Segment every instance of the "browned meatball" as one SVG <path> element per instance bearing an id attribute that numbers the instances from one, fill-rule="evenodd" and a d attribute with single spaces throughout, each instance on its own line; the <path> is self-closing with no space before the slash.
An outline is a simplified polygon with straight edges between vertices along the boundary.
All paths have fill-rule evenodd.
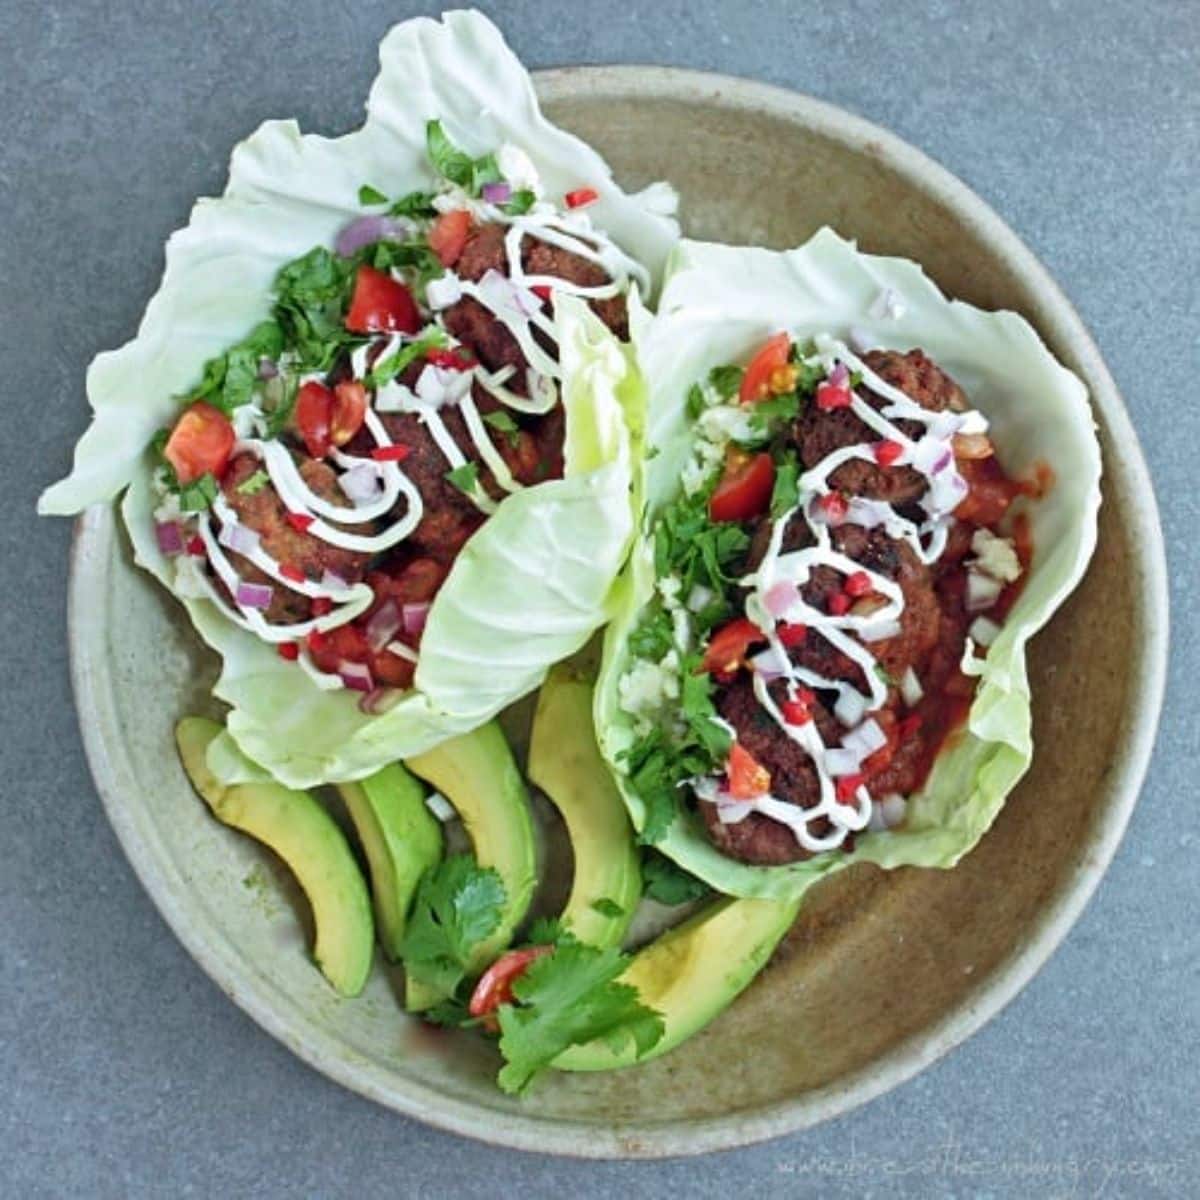
<path id="1" fill-rule="evenodd" d="M 582 287 L 598 287 L 610 282 L 610 278 L 602 267 L 576 254 L 530 237 L 522 243 L 522 264 L 525 271 L 532 275 L 546 275 L 559 278 Z M 589 305 L 598 318 L 621 340 L 628 340 L 628 321 L 625 297 L 619 295 L 606 299 L 592 299 Z"/>
<path id="2" fill-rule="evenodd" d="M 820 799 L 820 784 L 816 768 L 806 751 L 782 731 L 768 712 L 757 702 L 749 676 L 740 673 L 719 695 L 716 702 L 719 714 L 735 728 L 738 741 L 771 775 L 771 795 L 804 808 L 816 806 Z M 719 851 L 740 861 L 760 865 L 778 865 L 810 858 L 810 853 L 802 847 L 789 827 L 762 814 L 752 813 L 740 822 L 723 825 L 713 803 L 702 801 L 698 805 L 709 839 Z M 823 738 L 830 743 L 837 741 L 837 725 L 818 700 L 814 715 Z M 828 831 L 828 821 L 813 821 L 812 832 L 818 836 Z M 784 698 L 783 684 L 772 685 L 772 694 L 777 702 Z"/>
<path id="3" fill-rule="evenodd" d="M 905 353 L 875 350 L 863 356 L 865 363 L 886 382 L 899 389 L 924 408 L 934 411 L 966 409 L 966 398 L 960 387 L 918 348 Z M 809 403 L 795 424 L 794 435 L 804 467 L 809 470 L 835 450 L 877 440 L 879 436 L 847 408 L 824 411 Z M 841 466 L 830 477 L 831 486 L 848 494 L 886 501 L 895 505 L 909 503 L 921 497 L 927 486 L 924 476 L 910 466 L 883 467 L 856 459 Z M 920 422 L 901 420 L 894 423 L 908 437 L 920 436 Z M 882 409 L 887 402 L 867 388 L 861 388 L 862 397 L 874 408 Z"/>
<path id="4" fill-rule="evenodd" d="M 258 533 L 264 551 L 282 565 L 300 569 L 309 579 L 318 580 L 327 569 L 352 584 L 363 579 L 370 555 L 338 547 L 296 529 L 287 520 L 287 509 L 272 486 L 267 485 L 251 494 L 240 493 L 237 488 L 262 467 L 259 460 L 251 454 L 240 454 L 232 460 L 223 477 L 221 485 L 224 497 L 244 524 Z M 268 577 L 248 560 L 229 550 L 227 556 L 245 582 L 269 584 L 274 589 L 272 602 L 264 612 L 265 619 L 272 623 L 292 623 L 308 619 L 311 614 L 308 598 Z M 348 507 L 349 502 L 337 485 L 335 472 L 325 463 L 298 455 L 298 472 L 310 490 L 330 503 Z"/>

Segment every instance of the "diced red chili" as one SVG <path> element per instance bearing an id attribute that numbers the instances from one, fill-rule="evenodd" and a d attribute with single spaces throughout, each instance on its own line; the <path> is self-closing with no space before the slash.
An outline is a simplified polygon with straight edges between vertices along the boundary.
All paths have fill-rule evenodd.
<path id="1" fill-rule="evenodd" d="M 852 395 L 848 386 L 824 382 L 818 385 L 815 394 L 815 400 L 817 407 L 823 411 L 830 411 L 851 406 L 852 400 Z"/>
<path id="2" fill-rule="evenodd" d="M 848 512 L 848 502 L 841 493 L 834 491 L 820 497 L 818 503 L 822 510 L 830 520 L 835 522 L 843 520 Z"/>
<path id="3" fill-rule="evenodd" d="M 804 641 L 807 635 L 807 627 L 801 623 L 786 623 L 779 626 L 777 630 L 778 637 L 785 647 L 790 648 L 800 644 Z"/>
<path id="4" fill-rule="evenodd" d="M 295 529 L 300 532 L 306 532 L 313 523 L 314 518 L 308 514 L 289 511 L 286 515 L 287 522 Z"/>
<path id="5" fill-rule="evenodd" d="M 876 443 L 874 447 L 874 456 L 878 464 L 882 466 L 891 466 L 902 456 L 904 448 L 901 443 L 889 439 L 885 439 Z"/>
<path id="6" fill-rule="evenodd" d="M 854 802 L 857 791 L 865 782 L 865 776 L 861 773 L 839 777 L 835 782 L 836 799 L 839 803 L 850 804 Z"/>
<path id="7" fill-rule="evenodd" d="M 593 187 L 582 187 L 565 193 L 564 198 L 567 207 L 571 209 L 579 208 L 596 202 L 599 198 L 599 192 Z"/>
<path id="8" fill-rule="evenodd" d="M 206 550 L 203 539 L 198 535 L 194 535 L 188 539 L 185 547 L 188 554 L 192 556 L 201 557 L 205 556 Z"/>
<path id="9" fill-rule="evenodd" d="M 280 657 L 287 661 L 296 661 L 299 656 L 299 645 L 294 642 L 284 642 L 277 645 L 277 651 Z"/>
<path id="10" fill-rule="evenodd" d="M 832 615 L 839 616 L 844 615 L 849 609 L 851 605 L 851 599 L 843 592 L 841 593 L 835 593 L 830 596 L 827 603 L 828 610 Z"/>
<path id="11" fill-rule="evenodd" d="M 313 615 L 319 617 L 327 614 L 332 611 L 333 603 L 330 598 L 318 596 L 312 599 L 311 604 L 311 610 Z"/>
<path id="12" fill-rule="evenodd" d="M 411 452 L 410 447 L 398 443 L 385 446 L 379 446 L 371 451 L 371 457 L 377 461 L 383 461 L 400 462 L 405 460 Z"/>
<path id="13" fill-rule="evenodd" d="M 280 575 L 287 579 L 297 582 L 306 582 L 306 577 L 303 571 L 296 567 L 290 564 L 282 564 L 279 569 Z"/>
<path id="14" fill-rule="evenodd" d="M 866 571 L 856 571 L 849 575 L 845 581 L 843 589 L 846 595 L 852 598 L 860 598 L 873 590 L 871 579 Z"/>

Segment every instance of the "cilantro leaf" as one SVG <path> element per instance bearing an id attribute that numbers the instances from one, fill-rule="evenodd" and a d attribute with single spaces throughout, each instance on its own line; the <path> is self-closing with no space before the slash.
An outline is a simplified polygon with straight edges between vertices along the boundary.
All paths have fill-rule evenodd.
<path id="1" fill-rule="evenodd" d="M 873 669 L 876 676 L 884 686 L 889 688 L 898 686 L 896 679 L 889 673 L 882 663 L 875 661 Z"/>
<path id="2" fill-rule="evenodd" d="M 372 266 L 385 273 L 394 269 L 402 271 L 418 290 L 423 290 L 430 280 L 440 277 L 445 269 L 425 239 L 419 238 L 414 240 L 401 242 L 384 241 L 376 242 L 367 252 Z"/>
<path id="3" fill-rule="evenodd" d="M 218 487 L 215 477 L 211 473 L 207 473 L 196 480 L 179 488 L 180 508 L 186 512 L 199 512 L 208 509 L 217 495 Z"/>
<path id="4" fill-rule="evenodd" d="M 674 635 L 673 623 L 669 613 L 661 608 L 656 608 L 644 616 L 629 636 L 628 643 L 630 651 L 634 656 L 655 661 L 661 660 L 672 648 Z"/>
<path id="5" fill-rule="evenodd" d="M 274 315 L 290 346 L 297 353 L 300 366 L 318 370 L 327 370 L 343 345 L 356 340 L 356 336 L 344 328 L 343 316 L 358 265 L 354 259 L 342 259 L 319 245 L 282 268 L 277 276 Z"/>
<path id="6" fill-rule="evenodd" d="M 284 338 L 280 325 L 273 319 L 258 324 L 247 337 L 224 353 L 207 361 L 204 367 L 200 386 L 190 394 L 190 399 L 202 399 L 228 413 L 252 400 L 255 392 L 262 384 L 259 374 L 260 361 L 264 358 L 275 360 L 282 353 Z"/>
<path id="7" fill-rule="evenodd" d="M 645 847 L 642 857 L 642 871 L 644 894 L 657 902 L 671 906 L 676 906 L 699 898 L 711 891 L 707 884 L 659 852 Z"/>
<path id="8" fill-rule="evenodd" d="M 528 932 L 528 941 L 530 945 L 542 945 L 555 943 L 565 936 L 563 927 L 559 919 L 542 916 L 535 919 L 530 926 Z"/>
<path id="9" fill-rule="evenodd" d="M 439 120 L 429 120 L 426 126 L 426 145 L 429 158 L 435 170 L 444 178 L 473 195 L 477 195 L 484 184 L 499 181 L 501 176 L 495 156 L 490 154 L 474 159 L 459 148 L 448 138 Z"/>
<path id="10" fill-rule="evenodd" d="M 773 519 L 778 519 L 797 505 L 799 497 L 799 465 L 794 451 L 789 450 L 784 453 L 783 460 L 776 463 L 776 470 L 770 505 L 770 514 Z"/>
<path id="11" fill-rule="evenodd" d="M 445 473 L 446 480 L 466 495 L 471 496 L 475 494 L 478 484 L 478 465 L 473 462 L 467 462 Z"/>
<path id="12" fill-rule="evenodd" d="M 401 949 L 405 969 L 415 978 L 447 995 L 451 995 L 465 976 L 472 951 L 498 928 L 506 900 L 504 885 L 495 869 L 479 867 L 471 856 L 463 854 L 447 858 L 422 878 Z"/>
<path id="13" fill-rule="evenodd" d="M 716 366 L 710 371 L 708 379 L 709 384 L 720 396 L 724 400 L 728 400 L 738 393 L 744 373 L 743 368 L 733 365 Z"/>
<path id="14" fill-rule="evenodd" d="M 358 203 L 363 206 L 375 206 L 387 203 L 388 199 L 386 195 L 369 184 L 362 184 L 358 190 Z"/>
<path id="15" fill-rule="evenodd" d="M 235 487 L 238 494 L 250 496 L 257 494 L 270 482 L 270 475 L 264 470 L 258 469 L 243 481 Z"/>
<path id="16" fill-rule="evenodd" d="M 716 721 L 717 713 L 712 700 L 715 683 L 710 673 L 697 673 L 693 668 L 698 665 L 698 655 L 695 660 L 684 664 L 681 701 L 682 711 L 689 728 L 696 741 L 716 763 L 723 761 L 728 755 L 732 740 L 729 731 Z"/>
<path id="17" fill-rule="evenodd" d="M 420 219 L 433 217 L 436 212 L 433 203 L 434 193 L 419 191 L 409 193 L 392 204 L 389 210 L 389 215 Z"/>
<path id="18" fill-rule="evenodd" d="M 800 396 L 797 392 L 791 391 L 770 396 L 756 403 L 750 417 L 751 426 L 757 433 L 768 435 L 780 426 L 793 420 L 799 415 L 801 404 Z"/>
<path id="19" fill-rule="evenodd" d="M 703 390 L 699 384 L 692 384 L 688 391 L 686 399 L 686 414 L 689 420 L 694 421 L 699 417 L 706 407 L 706 400 Z"/>
<path id="20" fill-rule="evenodd" d="M 590 907 L 600 915 L 610 918 L 618 918 L 624 915 L 625 911 L 623 907 L 608 897 L 602 897 L 592 902 Z"/>
<path id="21" fill-rule="evenodd" d="M 425 356 L 429 350 L 446 346 L 446 335 L 439 329 L 435 327 L 417 339 L 404 345 L 394 354 L 376 363 L 373 369 L 369 372 L 364 381 L 369 388 L 379 388 L 392 380 L 413 362 Z"/>
<path id="22" fill-rule="evenodd" d="M 486 424 L 506 435 L 509 445 L 515 448 L 519 443 L 520 428 L 510 414 L 502 410 L 498 410 L 483 415 L 483 419 Z"/>
<path id="23" fill-rule="evenodd" d="M 511 194 L 510 199 L 499 207 L 509 216 L 518 216 L 527 213 L 533 206 L 536 201 L 535 193 L 528 189 L 519 189 Z"/>
<path id="24" fill-rule="evenodd" d="M 514 1095 L 524 1091 L 534 1077 L 568 1047 L 601 1040 L 617 1051 L 632 1042 L 639 1058 L 660 1041 L 665 1027 L 661 1015 L 643 1004 L 635 987 L 616 982 L 631 960 L 616 947 L 599 949 L 565 937 L 551 953 L 538 959 L 513 983 L 514 1003 L 502 1005 L 498 1011 L 501 1034 L 499 1047 L 507 1062 L 497 1077 L 502 1090 Z"/>

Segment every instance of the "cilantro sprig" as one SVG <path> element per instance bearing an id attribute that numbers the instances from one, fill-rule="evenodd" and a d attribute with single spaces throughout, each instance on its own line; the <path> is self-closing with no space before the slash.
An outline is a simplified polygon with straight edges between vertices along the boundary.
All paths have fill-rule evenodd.
<path id="1" fill-rule="evenodd" d="M 478 158 L 473 158 L 453 143 L 438 120 L 429 120 L 426 126 L 426 144 L 428 157 L 435 170 L 444 178 L 473 195 L 478 195 L 484 184 L 499 181 L 501 176 L 495 156 L 489 153 Z"/>
<path id="2" fill-rule="evenodd" d="M 641 864 L 644 895 L 664 905 L 676 906 L 701 898 L 711 890 L 705 882 L 685 870 L 666 856 L 646 846 L 643 850 Z"/>
<path id="3" fill-rule="evenodd" d="M 640 1058 L 658 1043 L 666 1029 L 661 1015 L 643 1003 L 635 986 L 618 981 L 631 960 L 616 947 L 599 949 L 562 934 L 552 953 L 535 960 L 513 985 L 514 1002 L 500 1006 L 498 1017 L 501 1033 L 499 1047 L 506 1061 L 497 1078 L 502 1090 L 517 1095 L 565 1049 L 599 1040 L 618 1051 L 631 1043 Z"/>
<path id="4" fill-rule="evenodd" d="M 494 869 L 480 867 L 471 855 L 459 854 L 448 858 L 426 873 L 420 884 L 401 948 L 405 970 L 419 981 L 451 997 L 469 972 L 474 951 L 499 928 L 507 898 L 503 881 Z"/>

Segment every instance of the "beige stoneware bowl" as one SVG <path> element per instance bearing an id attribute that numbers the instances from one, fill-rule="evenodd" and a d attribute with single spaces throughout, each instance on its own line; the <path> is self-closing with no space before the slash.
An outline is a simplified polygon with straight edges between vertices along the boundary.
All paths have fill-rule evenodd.
<path id="1" fill-rule="evenodd" d="M 135 869 L 174 931 L 219 986 L 269 1032 L 326 1075 L 386 1105 L 442 1128 L 512 1147 L 594 1157 L 656 1157 L 732 1147 L 799 1129 L 844 1112 L 901 1083 L 980 1027 L 1025 984 L 1069 930 L 1110 861 L 1135 801 L 1153 741 L 1161 701 L 1167 625 L 1162 541 L 1144 462 L 1115 386 L 1078 316 L 1033 256 L 989 208 L 944 170 L 890 134 L 810 98 L 730 78 L 652 68 L 589 68 L 541 73 L 536 82 L 550 117 L 598 146 L 627 188 L 665 177 L 679 187 L 685 231 L 701 238 L 789 248 L 828 223 L 868 251 L 916 258 L 946 292 L 983 307 L 1017 309 L 1088 386 L 1100 426 L 1106 468 L 1098 553 L 1082 586 L 1031 647 L 1036 753 L 1033 767 L 982 844 L 953 871 L 852 869 L 816 889 L 770 967 L 730 1010 L 682 1048 L 644 1066 L 616 1074 L 548 1076 L 522 1101 L 495 1089 L 496 1052 L 479 1038 L 428 1031 L 400 1013 L 389 974 L 380 965 L 360 999 L 338 1000 L 306 958 L 307 914 L 284 871 L 254 844 L 217 825 L 191 791 L 175 757 L 170 730 L 179 715 L 213 710 L 206 691 L 216 669 L 174 602 L 135 567 L 110 507 L 94 507 L 79 521 L 70 582 L 70 636 L 76 697 L 89 761 L 109 816 Z"/>

